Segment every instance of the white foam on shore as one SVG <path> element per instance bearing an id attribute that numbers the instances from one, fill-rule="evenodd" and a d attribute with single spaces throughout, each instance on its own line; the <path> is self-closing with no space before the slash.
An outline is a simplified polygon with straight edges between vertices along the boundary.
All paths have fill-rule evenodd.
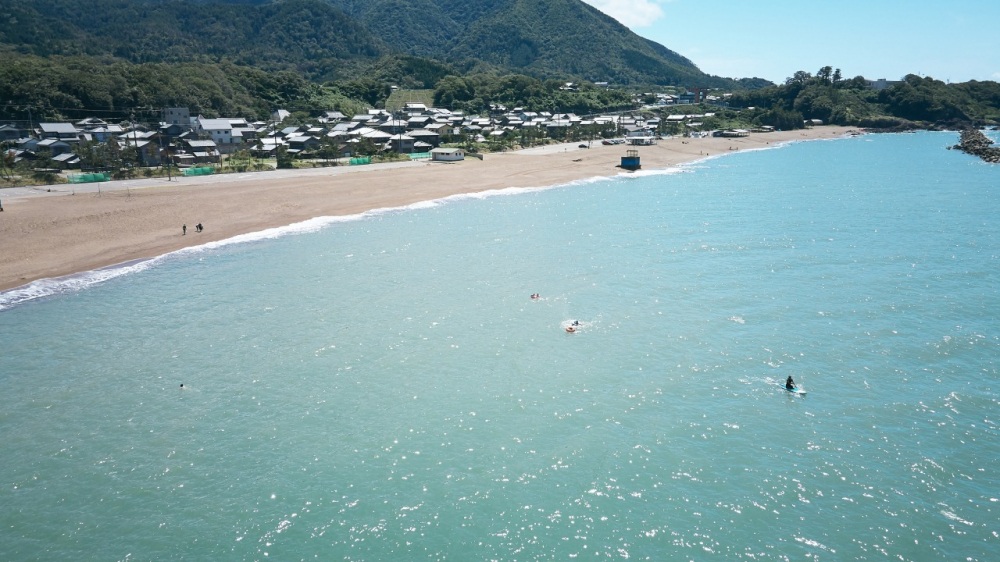
<path id="1" fill-rule="evenodd" d="M 451 195 L 438 199 L 418 202 L 404 206 L 375 209 L 351 215 L 318 217 L 292 224 L 239 235 L 226 239 L 188 247 L 155 257 L 131 261 L 60 277 L 42 279 L 0 293 L 0 311 L 36 299 L 79 291 L 115 278 L 144 271 L 173 256 L 181 256 L 221 248 L 226 246 L 277 238 L 282 236 L 316 232 L 332 224 L 363 220 L 383 215 L 414 210 L 433 208 L 449 202 L 472 199 L 484 199 L 500 196 L 511 196 L 547 190 L 592 184 L 617 179 L 630 179 L 693 172 L 707 161 L 733 154 L 779 148 L 807 140 L 835 140 L 841 136 L 829 139 L 791 139 L 764 146 L 708 155 L 697 160 L 671 167 L 621 172 L 612 176 L 595 176 L 554 185 L 531 187 L 514 187 Z"/>
<path id="2" fill-rule="evenodd" d="M 515 187 L 452 195 L 433 200 L 423 201 L 404 206 L 381 208 L 350 215 L 322 216 L 284 226 L 238 235 L 225 239 L 187 247 L 155 257 L 128 261 L 93 270 L 57 277 L 41 279 L 0 293 L 0 311 L 37 299 L 80 291 L 101 283 L 123 276 L 143 272 L 172 257 L 191 255 L 234 245 L 278 238 L 285 236 L 317 232 L 333 224 L 364 220 L 388 214 L 432 208 L 455 201 L 517 195 L 551 189 L 595 183 L 611 179 L 610 177 L 598 176 L 557 185 L 540 187 Z"/>
<path id="3" fill-rule="evenodd" d="M 637 170 L 633 172 L 624 172 L 616 177 L 623 179 L 632 179 L 659 176 L 673 175 L 683 173 L 692 173 L 691 169 L 682 165 L 667 168 L 643 170 L 644 169 Z"/>

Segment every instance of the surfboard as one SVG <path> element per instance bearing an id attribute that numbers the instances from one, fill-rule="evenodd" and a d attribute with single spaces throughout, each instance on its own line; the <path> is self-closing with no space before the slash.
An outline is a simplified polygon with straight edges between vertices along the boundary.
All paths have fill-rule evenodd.
<path id="1" fill-rule="evenodd" d="M 779 383 L 779 386 L 786 391 L 793 394 L 805 395 L 808 393 L 804 389 L 800 387 L 796 387 L 792 389 L 788 389 L 783 383 Z"/>

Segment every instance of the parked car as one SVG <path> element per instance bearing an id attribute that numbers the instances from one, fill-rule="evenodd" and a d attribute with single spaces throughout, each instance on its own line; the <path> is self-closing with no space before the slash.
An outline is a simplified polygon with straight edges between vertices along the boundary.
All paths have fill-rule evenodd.
<path id="1" fill-rule="evenodd" d="M 582 143 L 578 145 L 578 148 L 588 148 L 590 147 L 586 144 Z"/>

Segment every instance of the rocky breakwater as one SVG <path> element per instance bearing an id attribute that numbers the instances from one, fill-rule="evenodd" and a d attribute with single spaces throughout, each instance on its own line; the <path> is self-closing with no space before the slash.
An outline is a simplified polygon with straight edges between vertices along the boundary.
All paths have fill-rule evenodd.
<path id="1" fill-rule="evenodd" d="M 1000 163 L 1000 148 L 990 146 L 995 143 L 990 139 L 980 130 L 970 128 L 962 131 L 960 135 L 960 143 L 950 148 L 957 149 L 972 155 L 978 156 L 985 161 L 991 163 Z"/>

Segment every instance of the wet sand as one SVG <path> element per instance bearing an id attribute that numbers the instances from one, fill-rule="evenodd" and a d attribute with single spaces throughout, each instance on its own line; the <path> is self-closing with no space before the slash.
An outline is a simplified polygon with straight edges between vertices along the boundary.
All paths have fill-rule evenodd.
<path id="1" fill-rule="evenodd" d="M 638 149 L 643 169 L 661 169 L 737 150 L 748 150 L 791 141 L 842 137 L 849 128 L 828 126 L 801 131 L 761 133 L 742 138 L 666 139 L 653 146 L 634 147 L 593 143 L 589 149 L 578 148 L 578 143 L 557 145 L 467 159 L 456 163 L 413 162 L 175 178 L 27 188 L 0 189 L 0 240 L 4 241 L 0 257 L 0 292 L 44 278 L 56 277 L 159 255 L 190 246 L 290 224 L 321 216 L 351 215 L 374 209 L 398 207 L 453 195 L 514 187 L 540 187 L 567 183 L 574 180 L 627 173 L 617 166 L 628 149 Z M 204 232 L 195 232 L 197 223 L 204 224 Z"/>

